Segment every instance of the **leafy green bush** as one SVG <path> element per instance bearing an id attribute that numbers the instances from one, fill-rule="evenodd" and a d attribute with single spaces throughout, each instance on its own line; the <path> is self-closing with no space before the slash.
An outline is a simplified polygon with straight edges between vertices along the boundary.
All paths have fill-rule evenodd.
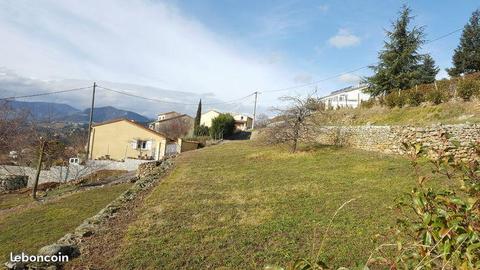
<path id="1" fill-rule="evenodd" d="M 194 132 L 195 135 L 200 137 L 205 136 L 209 136 L 209 128 L 207 126 L 203 125 L 199 125 Z"/>
<path id="2" fill-rule="evenodd" d="M 425 96 L 422 92 L 412 89 L 408 90 L 403 91 L 404 95 L 405 95 L 406 103 L 412 106 L 418 106 L 423 102 L 425 101 Z"/>
<path id="3" fill-rule="evenodd" d="M 466 101 L 470 100 L 472 96 L 477 96 L 480 92 L 480 85 L 479 81 L 474 80 L 470 79 L 466 79 L 464 80 L 460 80 L 460 81 L 457 86 L 457 93 L 458 97 L 459 97 Z"/>
<path id="4" fill-rule="evenodd" d="M 386 105 L 391 108 L 398 107 L 403 107 L 406 103 L 407 99 L 407 95 L 402 90 L 399 94 L 398 90 L 396 90 L 385 96 L 384 100 Z"/>
<path id="5" fill-rule="evenodd" d="M 227 137 L 233 134 L 235 127 L 235 121 L 232 115 L 228 114 L 221 114 L 212 120 L 212 124 L 209 131 L 210 131 L 210 136 L 215 139 L 218 139 Z"/>
<path id="6" fill-rule="evenodd" d="M 445 95 L 445 93 L 440 90 L 433 90 L 429 92 L 428 92 L 426 96 L 426 100 L 436 105 L 440 104 L 448 99 L 447 95 Z"/>
<path id="7" fill-rule="evenodd" d="M 369 260 L 369 265 L 382 264 L 390 269 L 480 269 L 480 167 L 478 161 L 463 162 L 455 159 L 453 155 L 449 154 L 453 147 L 447 147 L 437 150 L 427 149 L 419 144 L 405 144 L 413 169 L 417 176 L 417 186 L 397 204 L 397 208 L 400 214 L 397 226 L 394 230 L 396 237 L 396 244 L 386 244 L 382 246 L 395 246 L 397 253 L 393 258 L 379 258 Z M 444 178 L 453 185 L 457 180 L 462 188 L 454 190 L 446 188 L 438 190 L 428 187 L 427 182 L 433 179 L 438 180 Z M 419 174 L 423 171 L 421 163 L 432 169 L 433 176 L 427 176 Z M 480 153 L 479 145 L 475 146 L 476 153 Z M 425 164 L 425 158 L 430 163 Z"/>

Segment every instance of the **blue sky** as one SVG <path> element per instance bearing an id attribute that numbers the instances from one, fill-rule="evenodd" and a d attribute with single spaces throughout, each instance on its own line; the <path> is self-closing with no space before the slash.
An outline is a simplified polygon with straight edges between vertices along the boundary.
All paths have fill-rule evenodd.
<path id="1" fill-rule="evenodd" d="M 375 1 L 371 0 L 361 1 L 355 0 L 333 1 L 223 1 L 205 0 L 203 1 L 177 1 L 182 10 L 194 18 L 200 20 L 219 34 L 228 36 L 257 49 L 286 65 L 291 65 L 311 76 L 314 80 L 357 68 L 376 61 L 378 50 L 382 48 L 384 37 L 384 29 L 391 29 L 391 22 L 396 17 L 401 5 L 406 4 L 412 8 L 415 17 L 414 24 L 425 26 L 426 39 L 431 40 L 464 26 L 473 10 L 480 7 L 480 2 L 467 0 L 457 1 L 401 1 L 389 0 Z M 423 51 L 431 53 L 442 70 L 438 77 L 446 77 L 444 69 L 450 66 L 452 53 L 458 42 L 461 32 L 457 33 L 431 44 L 425 45 Z M 330 39 L 342 31 L 358 38 L 357 42 L 339 48 L 329 43 Z M 370 74 L 368 69 L 354 74 L 363 75 Z M 341 85 L 337 80 L 328 84 L 333 87 Z"/>
<path id="2" fill-rule="evenodd" d="M 155 0 L 86 0 L 82 1 L 66 0 L 0 1 L 0 34 L 5 42 L 0 43 L 0 74 L 15 73 L 9 79 L 22 77 L 44 81 L 55 80 L 57 88 L 62 85 L 58 82 L 65 79 L 77 79 L 90 82 L 97 80 L 144 85 L 195 93 L 199 96 L 228 100 L 245 96 L 256 90 L 270 90 L 304 84 L 370 64 L 375 62 L 385 36 L 384 29 L 389 29 L 401 6 L 405 3 L 412 8 L 416 24 L 425 26 L 426 40 L 433 39 L 464 26 L 472 12 L 480 6 L 478 1 L 469 0 L 415 1 L 374 0 L 310 1 L 286 1 L 180 0 L 165 1 Z M 360 71 L 310 86 L 289 91 L 264 94 L 259 98 L 263 107 L 275 104 L 279 95 L 304 93 L 317 87 L 319 95 L 324 95 L 333 90 L 357 83 L 360 76 L 369 75 L 369 69 Z M 458 44 L 461 31 L 425 46 L 423 52 L 430 52 L 442 70 L 438 77 L 446 77 L 444 69 L 450 66 L 453 50 Z M 162 99 L 162 91 L 130 89 L 136 93 Z M 129 103 L 112 95 L 107 101 L 132 107 Z M 76 102 L 81 101 L 88 105 L 88 97 L 75 97 Z M 178 100 L 187 100 L 189 96 L 179 95 Z M 0 76 L 0 83 L 8 77 Z"/>

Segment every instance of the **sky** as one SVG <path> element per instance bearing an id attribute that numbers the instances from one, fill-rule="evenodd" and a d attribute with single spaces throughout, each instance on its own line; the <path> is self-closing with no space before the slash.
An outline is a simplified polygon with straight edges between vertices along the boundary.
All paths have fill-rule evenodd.
<path id="1" fill-rule="evenodd" d="M 80 0 L 1 0 L 0 5 L 0 85 L 3 91 L 0 97 L 31 92 L 59 90 L 63 87 L 81 87 L 96 81 L 108 82 L 111 87 L 128 85 L 130 91 L 136 94 L 159 99 L 166 98 L 164 89 L 182 91 L 178 95 L 178 100 L 192 103 L 200 98 L 227 101 L 241 98 L 260 90 L 259 105 L 263 110 L 275 104 L 280 95 L 299 95 L 316 90 L 320 97 L 334 90 L 358 83 L 361 77 L 370 75 L 370 70 L 364 69 L 327 80 L 323 79 L 375 63 L 385 37 L 385 29 L 391 29 L 391 24 L 403 4 L 410 5 L 415 16 L 414 24 L 425 27 L 426 40 L 432 40 L 463 27 L 474 10 L 480 7 L 480 2 L 471 0 L 413 1 L 377 0 L 331 0 L 237 1 L 229 0 L 174 0 L 170 1 L 150 0 Z M 421 51 L 431 53 L 441 70 L 437 78 L 447 77 L 445 68 L 450 67 L 452 54 L 458 44 L 461 31 L 426 45 Z M 163 109 L 160 105 L 152 109 L 152 103 L 112 93 L 104 93 L 98 104 L 117 105 L 152 115 Z M 61 96 L 61 101 L 87 107 L 88 93 Z M 253 96 L 237 102 L 234 109 L 247 111 L 252 107 Z M 299 86 L 317 81 L 321 82 L 287 91 L 268 91 Z M 15 87 L 15 80 L 21 82 L 22 87 Z M 58 97 L 49 97 L 54 102 Z M 171 94 L 169 100 L 176 99 Z"/>

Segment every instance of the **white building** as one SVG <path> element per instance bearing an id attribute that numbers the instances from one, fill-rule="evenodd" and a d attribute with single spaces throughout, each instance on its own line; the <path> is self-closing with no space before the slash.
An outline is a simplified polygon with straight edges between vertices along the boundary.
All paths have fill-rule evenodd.
<path id="1" fill-rule="evenodd" d="M 234 117 L 235 121 L 235 127 L 237 130 L 241 130 L 243 131 L 248 130 L 252 128 L 253 120 L 253 118 L 245 114 L 233 113 L 229 113 Z M 212 120 L 217 117 L 222 113 L 216 110 L 210 110 L 205 113 L 201 115 L 201 119 L 200 124 L 209 127 L 213 126 L 212 125 Z"/>
<path id="2" fill-rule="evenodd" d="M 370 99 L 370 94 L 362 92 L 368 87 L 365 85 L 359 85 L 357 86 L 352 86 L 331 92 L 331 94 L 327 96 L 320 98 L 321 101 L 325 103 L 328 108 L 333 108 L 348 107 L 355 108 L 359 106 L 362 101 L 366 101 Z"/>

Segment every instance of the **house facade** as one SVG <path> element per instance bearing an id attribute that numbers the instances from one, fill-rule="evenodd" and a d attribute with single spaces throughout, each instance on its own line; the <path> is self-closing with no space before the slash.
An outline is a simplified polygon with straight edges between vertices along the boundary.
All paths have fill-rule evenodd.
<path id="1" fill-rule="evenodd" d="M 194 124 L 194 118 L 186 114 L 182 114 L 175 112 L 169 112 L 167 113 L 159 114 L 156 121 L 149 124 L 149 128 L 157 132 L 162 133 L 166 135 L 170 138 L 180 138 L 194 135 L 193 134 Z"/>
<path id="2" fill-rule="evenodd" d="M 243 131 L 252 129 L 253 125 L 253 118 L 244 114 L 236 114 L 235 116 L 234 114 L 235 124 L 235 128 L 238 130 Z"/>
<path id="3" fill-rule="evenodd" d="M 158 160 L 165 156 L 167 145 L 172 142 L 165 134 L 152 130 L 132 121 L 125 119 L 118 119 L 97 124 L 92 126 L 89 153 L 91 159 L 110 159 L 115 160 L 138 159 L 143 159 Z"/>
<path id="4" fill-rule="evenodd" d="M 210 128 L 212 125 L 212 120 L 217 117 L 221 114 L 219 111 L 214 110 L 210 110 L 205 113 L 201 115 L 200 125 L 202 125 L 206 126 Z"/>
<path id="5" fill-rule="evenodd" d="M 230 113 L 233 117 L 235 120 L 235 124 L 236 130 L 244 131 L 247 130 L 251 129 L 253 125 L 253 118 L 245 114 L 242 114 Z M 211 110 L 201 115 L 201 119 L 200 124 L 209 127 L 213 126 L 212 125 L 212 120 L 217 117 L 222 113 L 216 110 Z"/>
<path id="6" fill-rule="evenodd" d="M 365 85 L 360 85 L 356 86 L 353 86 L 334 91 L 329 95 L 319 99 L 326 105 L 327 108 L 331 108 L 335 109 L 338 108 L 347 107 L 356 108 L 362 103 L 360 102 L 369 100 L 371 96 L 369 94 L 362 92 L 368 87 Z"/>

